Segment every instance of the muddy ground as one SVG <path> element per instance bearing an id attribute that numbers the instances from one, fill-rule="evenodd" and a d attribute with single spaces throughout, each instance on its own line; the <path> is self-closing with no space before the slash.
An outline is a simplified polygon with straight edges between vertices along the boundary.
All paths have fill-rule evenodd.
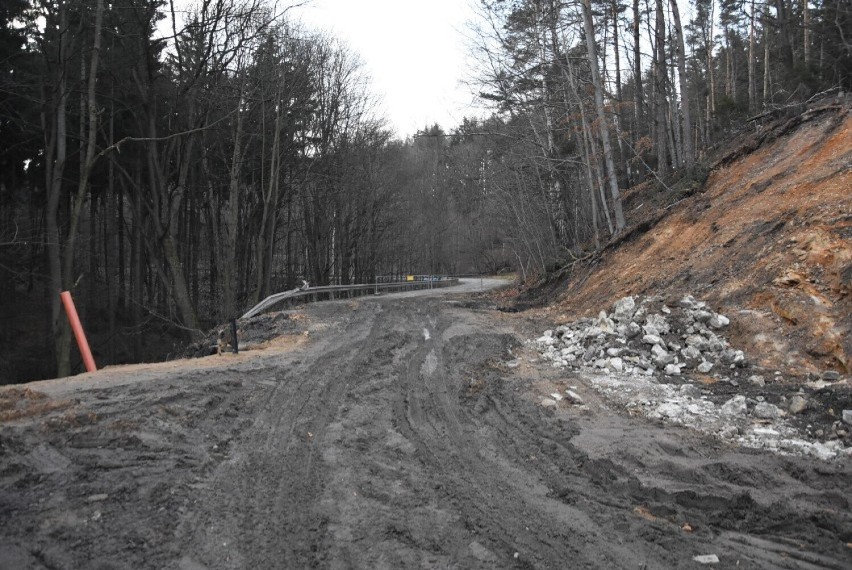
<path id="1" fill-rule="evenodd" d="M 288 334 L 259 350 L 158 365 L 115 368 L 68 380 L 36 383 L 0 390 L 0 568 L 167 568 L 185 570 L 235 568 L 701 568 L 694 556 L 716 555 L 722 568 L 852 568 L 851 463 L 847 458 L 828 462 L 739 448 L 688 429 L 635 417 L 598 395 L 579 373 L 545 367 L 524 340 L 536 336 L 544 323 L 525 315 L 496 312 L 485 302 L 445 290 L 433 295 L 369 298 L 309 305 L 287 315 Z M 542 408 L 540 395 L 566 385 L 575 386 L 586 407 Z"/>

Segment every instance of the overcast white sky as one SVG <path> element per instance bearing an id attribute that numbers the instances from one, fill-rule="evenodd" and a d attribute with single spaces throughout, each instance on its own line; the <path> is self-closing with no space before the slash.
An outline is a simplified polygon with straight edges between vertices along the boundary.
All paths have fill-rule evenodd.
<path id="1" fill-rule="evenodd" d="M 312 0 L 304 6 L 293 10 L 290 15 L 309 27 L 327 30 L 344 41 L 361 57 L 372 80 L 373 91 L 379 97 L 391 127 L 403 137 L 436 122 L 446 130 L 460 123 L 463 117 L 474 114 L 473 98 L 468 88 L 460 83 L 469 74 L 466 67 L 467 49 L 465 42 L 466 22 L 474 18 L 473 0 Z"/>

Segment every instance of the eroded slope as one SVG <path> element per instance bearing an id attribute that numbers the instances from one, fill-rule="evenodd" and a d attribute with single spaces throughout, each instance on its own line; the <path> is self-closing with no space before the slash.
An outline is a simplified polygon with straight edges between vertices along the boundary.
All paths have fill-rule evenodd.
<path id="1" fill-rule="evenodd" d="M 553 310 L 570 315 L 591 315 L 621 297 L 634 294 L 673 296 L 691 293 L 706 300 L 718 310 L 733 317 L 731 339 L 761 365 L 799 375 L 832 369 L 847 373 L 852 365 L 852 301 L 852 241 L 852 118 L 848 102 L 833 101 L 819 105 L 794 118 L 758 128 L 715 165 L 702 191 L 674 205 L 651 229 L 605 251 L 597 264 L 576 269 Z"/>

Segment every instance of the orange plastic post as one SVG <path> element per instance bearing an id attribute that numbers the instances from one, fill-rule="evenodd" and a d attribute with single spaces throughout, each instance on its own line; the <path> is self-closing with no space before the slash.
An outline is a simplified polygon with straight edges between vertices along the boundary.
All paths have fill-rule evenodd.
<path id="1" fill-rule="evenodd" d="M 62 301 L 77 342 L 84 363 L 88 372 L 93 372 L 97 370 L 95 362 L 92 355 L 81 323 L 71 296 L 70 292 L 64 290 L 60 295 Z"/>

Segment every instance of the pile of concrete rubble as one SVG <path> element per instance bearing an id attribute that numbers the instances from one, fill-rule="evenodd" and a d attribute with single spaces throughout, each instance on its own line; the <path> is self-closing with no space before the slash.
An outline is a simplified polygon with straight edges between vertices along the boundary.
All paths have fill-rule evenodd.
<path id="1" fill-rule="evenodd" d="M 625 297 L 616 303 L 611 315 L 602 310 L 596 319 L 581 319 L 546 332 L 536 342 L 541 348 L 542 356 L 555 366 L 576 368 L 592 366 L 618 373 L 679 376 L 687 369 L 703 373 L 745 366 L 745 355 L 741 350 L 732 350 L 726 340 L 716 333 L 729 325 L 729 318 L 708 309 L 705 303 L 686 295 L 673 310 L 662 303 L 659 313 L 650 311 L 650 305 L 659 303 L 659 298 L 646 298 L 638 304 L 633 297 Z"/>
<path id="2" fill-rule="evenodd" d="M 632 412 L 649 418 L 687 426 L 748 447 L 770 449 L 778 452 L 810 455 L 826 459 L 852 456 L 852 447 L 845 445 L 852 432 L 852 410 L 842 410 L 842 416 L 828 429 L 797 429 L 787 418 L 805 411 L 811 403 L 804 389 L 817 390 L 833 384 L 846 384 L 835 371 L 827 371 L 819 381 L 809 383 L 795 393 L 777 398 L 777 405 L 760 395 L 766 385 L 765 377 L 752 370 L 743 351 L 734 349 L 722 335 L 730 322 L 728 318 L 709 309 L 707 304 L 689 295 L 666 305 L 659 296 L 638 300 L 628 296 L 618 301 L 609 315 L 602 310 L 597 318 L 585 318 L 558 326 L 532 342 L 543 358 L 557 368 L 580 370 L 593 388 L 611 401 L 619 403 Z M 563 394 L 555 393 L 541 400 L 544 407 L 560 407 L 563 400 L 570 406 L 585 406 L 574 385 Z M 746 382 L 748 395 L 739 394 L 717 397 L 708 385 L 719 382 L 735 387 Z M 690 382 L 690 376 L 707 376 L 706 384 Z M 768 379 L 774 384 L 782 380 L 778 371 Z"/>

